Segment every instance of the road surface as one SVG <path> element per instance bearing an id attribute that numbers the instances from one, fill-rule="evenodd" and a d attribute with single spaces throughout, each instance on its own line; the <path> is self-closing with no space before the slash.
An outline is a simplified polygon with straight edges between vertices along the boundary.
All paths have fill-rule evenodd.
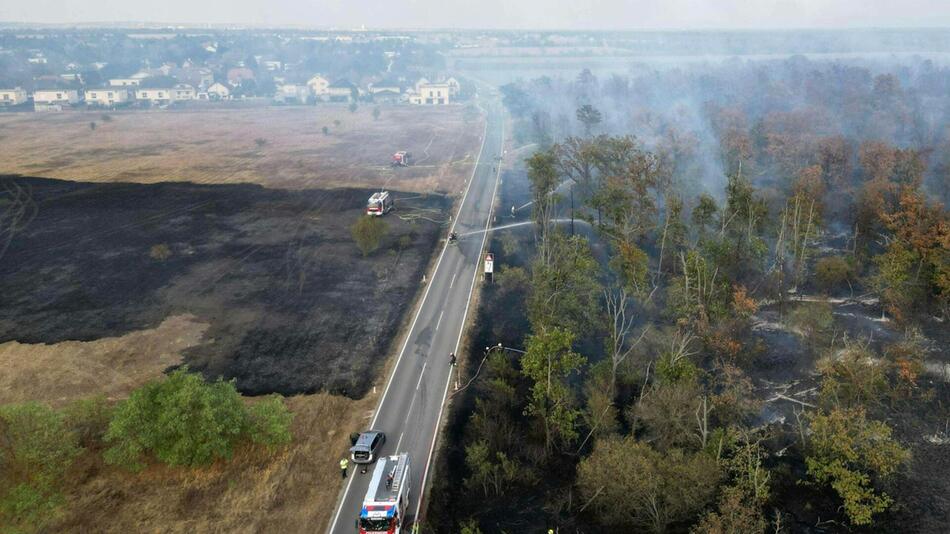
<path id="1" fill-rule="evenodd" d="M 411 463 L 411 501 L 408 510 L 416 518 L 421 505 L 420 495 L 425 483 L 446 396 L 455 378 L 448 356 L 458 351 L 473 288 L 483 270 L 482 257 L 485 235 L 482 231 L 489 225 L 499 174 L 499 159 L 503 149 L 503 117 L 500 103 L 493 99 L 483 103 L 487 119 L 484 138 L 475 168 L 463 197 L 453 229 L 456 233 L 477 232 L 460 238 L 456 244 L 445 244 L 417 312 L 369 428 L 384 431 L 388 437 L 382 454 L 409 453 Z M 372 472 L 372 465 L 364 475 L 352 464 L 342 500 L 334 513 L 329 529 L 333 534 L 357 532 L 356 523 Z"/>

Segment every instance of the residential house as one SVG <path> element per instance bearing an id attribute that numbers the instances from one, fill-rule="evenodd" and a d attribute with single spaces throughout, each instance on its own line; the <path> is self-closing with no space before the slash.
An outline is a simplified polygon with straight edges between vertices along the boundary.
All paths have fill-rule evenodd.
<path id="1" fill-rule="evenodd" d="M 227 100 L 231 98 L 231 94 L 229 88 L 223 84 L 219 83 L 213 83 L 207 90 L 207 95 L 210 100 Z"/>
<path id="2" fill-rule="evenodd" d="M 382 80 L 382 81 L 370 84 L 368 90 L 371 94 L 375 95 L 379 93 L 387 92 L 401 94 L 403 90 L 402 86 L 398 81 L 392 80 Z"/>
<path id="3" fill-rule="evenodd" d="M 167 88 L 137 88 L 135 91 L 135 99 L 140 102 L 147 102 L 154 105 L 166 105 L 172 103 L 172 96 L 171 89 Z"/>
<path id="4" fill-rule="evenodd" d="M 319 99 L 328 99 L 330 82 L 321 75 L 317 74 L 310 78 L 307 82 L 310 92 Z"/>
<path id="5" fill-rule="evenodd" d="M 281 71 L 283 66 L 282 62 L 275 60 L 262 60 L 259 64 L 267 70 L 270 71 Z"/>
<path id="6" fill-rule="evenodd" d="M 113 87 L 135 87 L 140 85 L 142 78 L 115 78 L 109 80 L 109 85 Z"/>
<path id="7" fill-rule="evenodd" d="M 430 83 L 418 86 L 418 92 L 410 96 L 410 102 L 415 104 L 434 105 L 446 105 L 450 103 L 450 89 L 448 84 L 442 83 Z"/>
<path id="8" fill-rule="evenodd" d="M 450 87 L 449 88 L 450 96 L 454 98 L 458 96 L 461 90 L 461 86 L 459 82 L 453 77 L 449 77 L 443 82 Z"/>
<path id="9" fill-rule="evenodd" d="M 427 78 L 423 77 L 422 77 L 415 83 L 414 88 L 416 93 L 421 93 L 421 86 L 427 85 L 431 83 Z"/>
<path id="10" fill-rule="evenodd" d="M 327 94 L 330 101 L 344 102 L 352 100 L 355 92 L 358 96 L 358 88 L 352 83 L 347 80 L 340 80 L 328 86 Z"/>
<path id="11" fill-rule="evenodd" d="M 275 96 L 275 101 L 286 103 L 306 103 L 310 95 L 310 91 L 309 87 L 305 85 L 289 84 L 285 84 L 277 87 L 277 92 Z"/>
<path id="12" fill-rule="evenodd" d="M 0 89 L 0 106 L 13 106 L 22 104 L 26 102 L 28 98 L 27 92 L 21 88 L 8 89 Z"/>
<path id="13" fill-rule="evenodd" d="M 172 101 L 184 101 L 196 99 L 196 92 L 193 86 L 186 84 L 177 84 L 171 89 Z"/>
<path id="14" fill-rule="evenodd" d="M 78 90 L 74 89 L 43 89 L 34 91 L 33 95 L 34 103 L 44 105 L 71 105 L 79 103 L 80 99 Z"/>
<path id="15" fill-rule="evenodd" d="M 107 87 L 105 88 L 90 89 L 85 92 L 85 100 L 88 105 L 93 106 L 111 107 L 123 104 L 128 103 L 130 99 L 128 90 L 124 88 Z"/>

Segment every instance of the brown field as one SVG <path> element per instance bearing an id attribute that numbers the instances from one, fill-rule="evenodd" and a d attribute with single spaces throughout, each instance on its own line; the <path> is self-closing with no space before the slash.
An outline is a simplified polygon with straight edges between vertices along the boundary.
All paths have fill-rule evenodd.
<path id="1" fill-rule="evenodd" d="M 26 113 L 0 114 L 0 172 L 90 182 L 139 182 L 188 181 L 205 184 L 252 182 L 270 187 L 296 189 L 315 187 L 387 187 L 404 191 L 456 193 L 463 188 L 477 154 L 482 128 L 481 119 L 467 119 L 463 107 L 435 107 L 381 106 L 380 120 L 373 120 L 371 106 L 361 106 L 355 114 L 342 105 L 160 111 L 109 112 L 110 121 L 102 121 L 102 112 Z M 393 169 L 388 165 L 393 151 L 408 150 L 416 157 L 414 167 Z M 330 129 L 329 136 L 321 132 L 324 125 Z M 258 138 L 266 143 L 259 147 Z"/>

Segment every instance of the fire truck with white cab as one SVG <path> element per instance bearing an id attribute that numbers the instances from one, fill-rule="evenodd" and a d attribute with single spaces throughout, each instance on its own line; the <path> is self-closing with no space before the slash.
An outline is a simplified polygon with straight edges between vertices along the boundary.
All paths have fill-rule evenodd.
<path id="1" fill-rule="evenodd" d="M 363 502 L 357 524 L 360 534 L 406 534 L 407 530 L 406 514 L 410 498 L 410 463 L 408 454 L 401 454 L 382 457 L 378 459 Z"/>
<path id="2" fill-rule="evenodd" d="M 391 194 L 387 191 L 382 191 L 372 194 L 367 203 L 366 214 L 372 216 L 381 216 L 390 211 L 394 208 L 394 202 Z"/>

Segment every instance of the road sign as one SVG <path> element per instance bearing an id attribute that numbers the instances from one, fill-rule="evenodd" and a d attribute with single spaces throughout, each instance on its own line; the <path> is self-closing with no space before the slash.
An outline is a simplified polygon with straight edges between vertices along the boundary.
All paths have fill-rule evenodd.
<path id="1" fill-rule="evenodd" d="M 487 253 L 485 257 L 484 264 L 484 269 L 485 274 L 489 274 L 493 273 L 493 253 Z"/>

